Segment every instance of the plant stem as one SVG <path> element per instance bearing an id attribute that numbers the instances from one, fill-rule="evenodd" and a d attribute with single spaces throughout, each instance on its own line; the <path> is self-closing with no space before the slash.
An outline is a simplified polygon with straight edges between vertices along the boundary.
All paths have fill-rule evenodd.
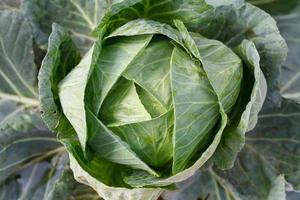
<path id="1" fill-rule="evenodd" d="M 14 95 L 0 92 L 0 98 L 2 99 L 14 101 L 18 103 L 21 103 L 29 106 L 38 107 L 39 105 L 39 101 L 36 99 L 34 99 L 26 97 Z"/>

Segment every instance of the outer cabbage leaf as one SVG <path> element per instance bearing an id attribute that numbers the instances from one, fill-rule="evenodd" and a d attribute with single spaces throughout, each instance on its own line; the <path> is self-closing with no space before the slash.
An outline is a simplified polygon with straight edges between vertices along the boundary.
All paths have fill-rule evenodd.
<path id="1" fill-rule="evenodd" d="M 57 24 L 53 24 L 53 33 L 49 38 L 49 42 L 48 51 L 43 61 L 38 77 L 39 81 L 40 105 L 41 110 L 43 119 L 49 128 L 51 130 L 56 131 L 59 133 L 70 130 L 70 124 L 62 112 L 60 103 L 58 97 L 58 84 L 71 69 L 78 64 L 80 57 L 75 45 L 66 31 Z"/>
<path id="2" fill-rule="evenodd" d="M 106 199 L 117 200 L 121 198 L 127 199 L 130 200 L 142 199 L 155 200 L 159 197 L 162 192 L 162 190 L 161 189 L 141 188 L 130 189 L 114 187 L 110 187 L 100 182 L 84 170 L 86 169 L 82 169 L 79 163 L 77 163 L 76 159 L 71 156 L 70 159 L 71 165 L 71 169 L 73 170 L 76 180 L 84 184 L 87 184 L 93 188 L 94 190 L 98 192 L 99 196 L 100 196 Z"/>
<path id="3" fill-rule="evenodd" d="M 280 92 L 286 98 L 288 98 L 298 102 L 300 102 L 299 88 L 300 78 L 299 69 L 300 71 L 300 63 L 299 56 L 300 52 L 299 43 L 299 37 L 300 33 L 299 24 L 300 14 L 299 16 L 300 5 L 299 1 L 295 0 L 291 0 L 287 2 L 282 0 L 266 2 L 264 1 L 257 0 L 252 3 L 254 3 L 273 15 L 276 21 L 280 31 L 287 43 L 289 48 L 287 59 L 282 68 Z"/>
<path id="4" fill-rule="evenodd" d="M 247 3 L 238 9 L 233 6 L 221 6 L 205 13 L 200 23 L 197 21 L 185 24 L 189 30 L 198 32 L 207 37 L 222 41 L 229 47 L 234 47 L 239 44 L 245 39 L 252 41 L 257 49 L 260 56 L 260 66 L 267 80 L 268 86 L 268 98 L 276 103 L 280 103 L 280 97 L 278 92 L 279 88 L 279 79 L 281 66 L 286 57 L 287 51 L 287 46 L 284 40 L 280 35 L 274 19 L 270 15 L 259 9 Z M 218 29 L 218 32 L 213 31 Z M 198 22 L 201 26 L 197 25 Z"/>
<path id="5" fill-rule="evenodd" d="M 262 107 L 266 94 L 267 85 L 263 74 L 260 68 L 260 58 L 258 53 L 253 43 L 245 40 L 241 45 L 237 47 L 236 52 L 242 59 L 245 63 L 248 69 L 246 77 L 252 74 L 254 80 L 254 84 L 249 87 L 247 84 L 253 80 L 245 78 L 244 85 L 241 90 L 245 92 L 241 92 L 240 97 L 236 106 L 236 109 L 231 116 L 232 124 L 228 125 L 223 135 L 223 137 L 214 158 L 217 165 L 221 168 L 228 168 L 232 167 L 238 152 L 244 147 L 245 133 L 253 129 L 257 122 L 257 115 Z M 250 99 L 247 94 L 247 93 L 251 91 Z"/>

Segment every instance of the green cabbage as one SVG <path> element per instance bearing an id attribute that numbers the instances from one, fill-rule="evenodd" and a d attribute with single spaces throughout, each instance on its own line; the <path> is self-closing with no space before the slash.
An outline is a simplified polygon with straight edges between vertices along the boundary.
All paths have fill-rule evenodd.
<path id="1" fill-rule="evenodd" d="M 73 171 L 78 181 L 91 185 L 104 199 L 156 199 L 164 189 L 172 189 L 174 183 L 184 180 L 191 176 L 208 161 L 223 169 L 231 167 L 237 154 L 243 146 L 245 132 L 253 129 L 257 121 L 257 116 L 267 95 L 278 104 L 280 100 L 277 89 L 280 67 L 286 55 L 287 47 L 278 30 L 275 21 L 265 12 L 249 4 L 238 1 L 229 1 L 179 0 L 172 1 L 144 0 L 126 0 L 111 6 L 94 32 L 96 41 L 87 53 L 81 58 L 79 51 L 66 31 L 55 23 L 49 41 L 48 51 L 39 74 L 39 85 L 42 115 L 49 128 L 58 133 L 58 137 L 68 150 Z"/>

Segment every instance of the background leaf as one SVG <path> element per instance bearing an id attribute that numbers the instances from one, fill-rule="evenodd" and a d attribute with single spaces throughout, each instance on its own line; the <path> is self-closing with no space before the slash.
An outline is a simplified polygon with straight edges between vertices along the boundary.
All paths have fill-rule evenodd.
<path id="1" fill-rule="evenodd" d="M 46 48 L 48 38 L 51 32 L 51 27 L 54 22 L 59 24 L 71 32 L 73 38 L 80 49 L 82 53 L 87 51 L 90 46 L 95 39 L 89 34 L 97 25 L 104 14 L 105 10 L 116 1 L 106 0 L 67 0 L 63 1 L 59 0 L 26 0 L 22 2 L 23 11 L 25 14 L 25 16 L 29 18 L 33 29 L 35 38 L 42 48 Z"/>
<path id="2" fill-rule="evenodd" d="M 36 78 L 37 72 L 34 62 L 32 46 L 32 38 L 29 25 L 22 15 L 17 12 L 5 10 L 0 11 L 0 82 L 1 87 L 0 90 L 0 99 L 16 100 L 16 101 L 25 103 L 29 103 L 30 99 L 26 98 L 37 98 Z"/>
<path id="3" fill-rule="evenodd" d="M 282 74 L 281 79 L 282 84 L 281 87 L 281 93 L 283 97 L 288 98 L 300 103 L 300 56 L 299 58 L 300 52 L 300 4 L 292 10 L 289 14 L 275 16 L 275 18 L 281 31 L 281 33 L 287 42 L 289 49 L 289 51 L 287 59 L 283 66 Z"/>
<path id="4" fill-rule="evenodd" d="M 56 139 L 53 134 L 46 129 L 38 115 L 34 113 L 23 112 L 12 118 L 0 124 L 0 182 L 4 180 L 12 174 L 17 171 L 28 166 L 31 162 L 35 163 L 56 153 L 61 150 L 60 148 L 61 146 Z"/>
<path id="5" fill-rule="evenodd" d="M 96 192 L 91 188 L 85 185 L 81 184 L 74 180 L 73 173 L 68 167 L 64 169 L 63 170 L 61 176 L 57 179 L 53 186 L 53 187 L 52 191 L 47 195 L 48 199 L 44 199 L 47 200 L 67 200 L 71 199 L 90 200 L 95 200 L 100 199 L 100 198 Z"/>

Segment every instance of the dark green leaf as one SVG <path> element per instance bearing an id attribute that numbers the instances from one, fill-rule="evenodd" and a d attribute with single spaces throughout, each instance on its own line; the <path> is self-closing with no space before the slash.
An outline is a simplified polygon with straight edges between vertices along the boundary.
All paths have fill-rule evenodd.
<path id="1" fill-rule="evenodd" d="M 286 199 L 289 200 L 298 200 L 300 197 L 300 193 L 298 192 L 287 192 L 287 194 Z"/>
<path id="2" fill-rule="evenodd" d="M 210 169 L 203 169 L 195 175 L 190 179 L 177 185 L 181 189 L 176 192 L 165 192 L 163 196 L 165 200 L 183 200 L 187 199 L 192 200 L 257 200 L 265 199 L 264 200 L 285 200 L 284 183 L 284 179 L 282 176 L 274 177 L 274 179 L 269 178 L 267 179 L 258 179 L 252 180 L 255 182 L 249 182 L 248 175 L 248 171 L 244 173 L 236 170 L 236 174 L 232 177 L 230 181 L 223 177 L 213 170 L 209 168 Z M 254 175 L 254 171 L 249 174 L 250 176 Z M 232 181 L 233 178 L 235 181 Z M 259 170 L 256 172 L 260 172 Z M 245 177 L 247 178 L 240 178 Z"/>
<path id="3" fill-rule="evenodd" d="M 14 200 L 18 199 L 18 198 L 20 191 L 20 185 L 17 181 L 16 179 L 9 179 L 7 180 L 1 184 L 0 185 L 0 200 Z"/>
<path id="4" fill-rule="evenodd" d="M 59 142 L 56 139 L 53 134 L 48 131 L 43 125 L 37 114 L 33 114 L 24 111 L 16 116 L 5 121 L 0 124 L 0 183 L 15 172 L 29 165 L 34 161 L 31 160 L 38 160 L 49 157 L 60 151 L 61 151 Z"/>
<path id="5" fill-rule="evenodd" d="M 300 3 L 298 0 L 288 0 L 290 1 L 282 0 L 247 0 L 247 2 L 248 2 L 259 7 L 264 10 L 273 15 L 283 14 L 287 14 L 291 12 L 294 8 L 298 6 Z"/>
<path id="6" fill-rule="evenodd" d="M 256 129 L 253 130 L 247 137 L 248 142 L 246 146 L 246 150 L 257 156 L 262 162 L 265 165 L 278 174 L 284 174 L 286 179 L 296 190 L 300 190 L 300 185 L 299 181 L 300 175 L 298 168 L 300 164 L 299 154 L 300 148 L 299 126 L 300 114 L 300 105 L 288 100 L 284 100 L 281 107 L 279 108 L 270 107 L 265 109 L 259 117 L 259 122 Z"/>
<path id="7" fill-rule="evenodd" d="M 281 79 L 282 84 L 281 87 L 281 94 L 286 98 L 291 99 L 299 103 L 300 103 L 300 56 L 299 58 L 300 52 L 300 4 L 292 10 L 289 14 L 281 15 L 276 16 L 275 18 L 278 24 L 280 30 L 283 36 L 286 40 L 289 48 L 289 51 L 287 59 L 283 66 L 283 69 Z"/>
<path id="8" fill-rule="evenodd" d="M 105 10 L 113 3 L 109 0 L 67 0 L 63 1 L 59 0 L 26 0 L 22 2 L 22 8 L 25 16 L 29 18 L 35 34 L 35 38 L 40 45 L 45 48 L 47 44 L 48 36 L 50 35 L 52 23 L 57 23 L 61 25 L 71 32 L 73 38 L 78 46 L 81 50 L 81 52 L 86 52 L 89 48 L 95 39 L 89 34 L 97 25 L 101 19 L 104 14 Z"/>
<path id="9" fill-rule="evenodd" d="M 36 78 L 37 70 L 34 63 L 32 45 L 32 38 L 29 25 L 20 13 L 6 10 L 0 11 L 0 66 L 1 64 L 0 73 L 0 100 L 14 101 L 32 106 L 37 106 L 37 101 L 34 99 L 37 98 Z"/>
<path id="10" fill-rule="evenodd" d="M 84 200 L 95 200 L 100 199 L 100 198 L 96 192 L 91 188 L 82 184 L 81 184 L 74 180 L 73 173 L 69 168 L 65 168 L 59 177 L 53 185 L 53 189 L 48 194 L 47 198 L 43 200 L 69 200 L 73 199 Z"/>

